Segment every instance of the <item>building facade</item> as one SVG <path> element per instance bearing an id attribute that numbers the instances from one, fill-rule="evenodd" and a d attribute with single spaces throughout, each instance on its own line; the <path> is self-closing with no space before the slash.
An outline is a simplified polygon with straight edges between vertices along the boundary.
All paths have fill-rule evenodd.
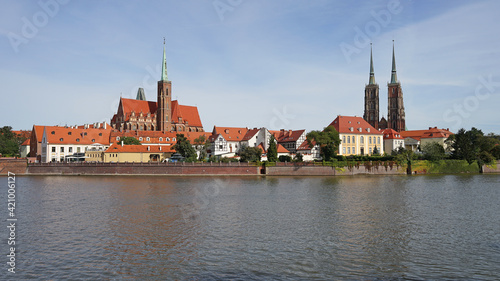
<path id="1" fill-rule="evenodd" d="M 376 150 L 381 154 L 384 150 L 383 145 L 383 134 L 377 130 L 362 118 L 361 117 L 343 116 L 339 116 L 328 126 L 332 126 L 339 132 L 339 136 L 341 141 L 338 154 L 346 156 L 353 155 L 373 155 Z"/>

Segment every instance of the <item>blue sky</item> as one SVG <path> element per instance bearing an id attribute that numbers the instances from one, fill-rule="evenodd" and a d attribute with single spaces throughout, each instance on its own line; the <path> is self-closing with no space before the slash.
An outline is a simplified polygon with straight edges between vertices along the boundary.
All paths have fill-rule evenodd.
<path id="1" fill-rule="evenodd" d="M 213 125 L 317 130 L 327 126 L 338 114 L 363 116 L 364 88 L 369 76 L 369 41 L 373 43 L 375 78 L 380 87 L 380 114 L 387 115 L 387 85 L 391 72 L 392 40 L 395 40 L 397 71 L 403 89 L 407 129 L 425 129 L 431 126 L 452 129 L 478 127 L 486 133 L 493 132 L 499 134 L 498 109 L 500 102 L 500 23 L 497 19 L 500 1 L 348 1 L 318 0 L 314 1 L 220 0 L 150 1 L 100 1 L 50 0 L 28 1 L 0 0 L 0 98 L 0 126 L 9 125 L 16 129 L 29 129 L 34 125 L 75 125 L 109 120 L 116 111 L 120 96 L 134 98 L 139 87 L 145 88 L 147 100 L 156 100 L 156 83 L 159 79 L 164 36 L 166 40 L 168 78 L 172 81 L 173 95 L 181 104 L 197 106 L 206 131 L 212 131 Z"/>

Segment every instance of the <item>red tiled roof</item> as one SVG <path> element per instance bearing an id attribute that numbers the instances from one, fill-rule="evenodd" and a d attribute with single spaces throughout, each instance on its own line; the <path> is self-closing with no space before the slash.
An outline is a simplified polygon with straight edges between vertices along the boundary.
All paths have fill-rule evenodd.
<path id="1" fill-rule="evenodd" d="M 30 139 L 29 138 L 25 140 L 21 145 L 21 146 L 25 146 L 30 145 Z"/>
<path id="2" fill-rule="evenodd" d="M 233 127 L 220 127 L 214 126 L 214 128 L 212 134 L 219 134 L 223 136 L 226 140 L 227 141 L 241 141 L 246 134 L 248 130 L 248 128 Z"/>
<path id="3" fill-rule="evenodd" d="M 143 144 L 159 144 L 170 143 L 175 144 L 177 134 L 182 134 L 193 144 L 195 139 L 203 135 L 207 138 L 212 134 L 208 132 L 172 132 L 150 131 L 127 131 L 123 132 L 117 131 L 112 131 L 110 135 L 110 142 L 113 143 L 120 142 L 115 138 L 120 137 L 133 137 L 139 140 Z M 142 142 L 140 139 L 142 136 Z"/>
<path id="4" fill-rule="evenodd" d="M 146 101 L 133 99 L 121 98 L 120 103 L 121 101 L 122 107 L 126 117 L 127 118 L 124 119 L 129 120 L 130 114 L 133 110 L 138 116 L 141 111 L 145 114 L 149 113 L 148 112 L 152 114 L 156 114 L 157 108 L 157 103 L 153 101 Z"/>
<path id="5" fill-rule="evenodd" d="M 401 135 L 401 134 L 396 131 L 392 129 L 386 129 L 381 132 L 384 134 L 383 138 L 386 139 L 404 139 Z"/>
<path id="6" fill-rule="evenodd" d="M 280 144 L 278 144 L 277 147 L 277 153 L 290 153 L 290 151 L 285 148 Z"/>
<path id="7" fill-rule="evenodd" d="M 110 136 L 111 130 L 109 127 L 106 129 L 85 129 L 66 127 L 50 126 L 46 126 L 45 130 L 47 138 L 47 142 L 50 144 L 77 144 L 84 145 L 97 144 L 109 145 Z"/>
<path id="8" fill-rule="evenodd" d="M 296 131 L 291 130 L 285 131 L 287 130 L 281 130 L 279 135 L 278 136 L 277 141 L 280 142 L 293 142 L 298 140 L 302 135 L 305 131 L 306 130 L 294 130 Z"/>
<path id="9" fill-rule="evenodd" d="M 400 133 L 403 138 L 411 137 L 412 138 L 419 140 L 423 138 L 448 138 L 449 136 L 455 134 L 446 129 L 439 129 L 436 127 L 433 128 L 431 127 L 427 130 L 421 130 L 401 131 Z"/>
<path id="10" fill-rule="evenodd" d="M 310 141 L 306 140 L 296 149 L 299 150 L 308 150 L 313 149 L 309 147 L 309 142 Z M 313 147 L 316 144 L 314 140 L 312 141 Z"/>
<path id="11" fill-rule="evenodd" d="M 258 133 L 260 129 L 255 128 L 253 129 L 249 129 L 246 133 L 242 140 L 246 141 L 249 140 Z"/>
<path id="12" fill-rule="evenodd" d="M 263 154 L 267 152 L 266 151 L 264 147 L 262 141 L 257 147 L 261 150 Z"/>
<path id="13" fill-rule="evenodd" d="M 172 101 L 172 119 L 174 123 L 178 123 L 179 122 L 179 118 L 182 118 L 182 122 L 188 122 L 188 126 L 201 127 L 203 127 L 199 115 L 197 107 L 193 106 L 191 106 L 179 105 L 177 100 L 173 100 L 175 101 Z"/>
<path id="14" fill-rule="evenodd" d="M 126 145 L 122 146 L 117 144 L 115 144 L 111 146 L 104 152 L 109 153 L 158 153 L 175 152 L 172 145 Z"/>
<path id="15" fill-rule="evenodd" d="M 339 116 L 328 126 L 333 126 L 339 133 L 348 134 L 363 134 L 382 135 L 382 133 L 377 130 L 362 118 L 361 117 L 345 116 Z"/>
<path id="16" fill-rule="evenodd" d="M 42 126 L 34 125 L 33 127 L 32 134 L 35 133 L 35 137 L 37 142 L 40 143 L 42 142 L 44 127 L 46 126 Z"/>

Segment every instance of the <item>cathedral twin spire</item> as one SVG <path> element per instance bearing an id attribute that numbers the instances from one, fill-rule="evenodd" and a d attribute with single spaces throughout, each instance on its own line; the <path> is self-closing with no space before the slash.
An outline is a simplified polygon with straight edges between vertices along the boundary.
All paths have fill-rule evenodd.
<path id="1" fill-rule="evenodd" d="M 163 54 L 162 69 L 161 80 L 159 81 L 168 81 L 167 70 L 166 56 L 165 47 L 165 39 L 164 37 Z"/>
<path id="2" fill-rule="evenodd" d="M 393 41 L 393 46 L 392 61 L 392 65 L 391 80 L 390 84 L 393 84 L 398 83 L 396 69 L 395 54 L 394 43 L 394 39 Z M 371 49 L 370 52 L 370 70 L 369 85 L 373 85 L 376 84 L 375 81 L 374 69 L 373 62 L 372 47 L 371 45 L 373 44 L 370 44 Z"/>

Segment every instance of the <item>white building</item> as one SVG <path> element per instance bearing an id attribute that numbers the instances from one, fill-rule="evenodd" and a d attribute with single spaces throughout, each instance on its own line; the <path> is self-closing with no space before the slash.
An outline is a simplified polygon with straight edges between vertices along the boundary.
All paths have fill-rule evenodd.
<path id="1" fill-rule="evenodd" d="M 386 129 L 381 132 L 385 135 L 383 135 L 384 143 L 384 152 L 390 155 L 392 151 L 401 148 L 405 148 L 405 141 L 404 139 L 399 133 L 392 129 Z"/>

